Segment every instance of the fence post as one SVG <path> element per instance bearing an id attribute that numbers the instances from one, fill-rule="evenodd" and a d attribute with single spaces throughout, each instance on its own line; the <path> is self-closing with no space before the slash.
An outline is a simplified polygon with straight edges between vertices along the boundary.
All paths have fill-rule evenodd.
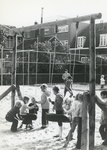
<path id="1" fill-rule="evenodd" d="M 81 140 L 81 150 L 89 150 L 89 114 L 88 110 L 89 98 L 89 94 L 85 93 L 84 92 L 83 102 L 82 117 L 82 131 L 81 135 L 82 133 L 81 137 L 82 135 Z"/>

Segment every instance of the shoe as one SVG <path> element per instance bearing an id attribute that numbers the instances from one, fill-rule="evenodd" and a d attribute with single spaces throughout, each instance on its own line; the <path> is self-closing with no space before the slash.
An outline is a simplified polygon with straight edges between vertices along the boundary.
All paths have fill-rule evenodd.
<path id="1" fill-rule="evenodd" d="M 33 128 L 30 124 L 29 127 L 31 131 Z"/>
<path id="2" fill-rule="evenodd" d="M 59 137 L 56 141 L 60 141 L 64 139 Z"/>
<path id="3" fill-rule="evenodd" d="M 59 137 L 59 135 L 54 135 L 56 136 L 52 136 L 55 138 Z"/>
<path id="4" fill-rule="evenodd" d="M 42 125 L 41 129 L 45 129 L 47 127 L 43 126 Z"/>

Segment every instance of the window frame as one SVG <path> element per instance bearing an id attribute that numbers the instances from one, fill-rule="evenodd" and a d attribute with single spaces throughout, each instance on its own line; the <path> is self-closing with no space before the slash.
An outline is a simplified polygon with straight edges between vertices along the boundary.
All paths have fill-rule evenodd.
<path id="1" fill-rule="evenodd" d="M 100 34 L 100 40 L 99 45 L 100 47 L 105 46 L 107 46 L 107 34 Z"/>
<path id="2" fill-rule="evenodd" d="M 77 48 L 83 48 L 85 44 L 86 38 L 85 36 L 78 36 L 77 39 Z"/>

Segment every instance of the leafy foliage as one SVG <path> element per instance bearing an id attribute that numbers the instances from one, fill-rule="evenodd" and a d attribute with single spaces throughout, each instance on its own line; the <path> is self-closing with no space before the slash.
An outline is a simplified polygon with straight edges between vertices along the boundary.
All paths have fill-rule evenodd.
<path id="1" fill-rule="evenodd" d="M 63 45 L 59 42 L 57 42 L 53 41 L 52 43 L 47 41 L 44 43 L 38 42 L 40 43 L 35 42 L 33 46 L 32 44 L 32 48 L 35 50 L 32 52 L 30 52 L 30 62 L 33 62 L 29 64 L 30 68 L 29 69 L 30 73 L 34 73 L 36 72 L 36 68 L 35 65 L 37 61 L 38 63 L 38 72 L 41 73 L 49 73 L 49 66 L 51 62 L 51 72 L 53 68 L 53 71 L 57 72 L 61 72 L 62 68 L 63 70 L 64 64 L 60 64 L 63 63 L 67 64 L 65 63 L 67 63 L 69 59 L 68 50 L 66 45 Z M 29 67 L 25 67 L 24 72 L 29 72 L 25 69 Z M 26 58 L 23 59 L 25 60 L 29 59 L 28 58 L 25 54 Z M 20 59 L 22 57 L 21 53 L 20 55 Z M 20 70 L 19 72 L 22 72 L 19 68 L 18 70 Z M 22 67 L 20 66 L 20 68 L 24 68 Z"/>

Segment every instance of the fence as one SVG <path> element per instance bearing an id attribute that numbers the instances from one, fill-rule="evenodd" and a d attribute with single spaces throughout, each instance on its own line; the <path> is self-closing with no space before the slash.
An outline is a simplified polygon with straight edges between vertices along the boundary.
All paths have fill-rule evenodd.
<path id="1" fill-rule="evenodd" d="M 18 84 L 23 85 L 27 85 L 43 83 L 61 83 L 63 82 L 62 78 L 62 74 L 63 74 L 65 69 L 68 69 L 69 73 L 74 77 L 74 82 L 80 82 L 84 83 L 89 82 L 89 60 L 90 62 L 89 54 L 77 53 L 79 52 L 73 53 L 67 53 L 55 52 L 57 53 L 52 52 L 48 52 L 40 51 L 38 52 L 34 50 L 23 50 L 25 51 L 19 50 L 21 51 L 17 51 L 17 60 L 16 64 L 17 68 L 16 73 L 16 80 Z M 3 52 L 3 58 L 1 58 L 0 63 L 0 72 L 1 70 L 0 79 L 1 85 L 10 85 L 11 83 L 12 63 L 12 56 L 11 52 L 7 58 L 6 52 Z M 107 55 L 96 55 L 96 82 L 99 83 L 101 74 L 103 74 L 105 75 L 105 79 L 107 79 Z"/>

